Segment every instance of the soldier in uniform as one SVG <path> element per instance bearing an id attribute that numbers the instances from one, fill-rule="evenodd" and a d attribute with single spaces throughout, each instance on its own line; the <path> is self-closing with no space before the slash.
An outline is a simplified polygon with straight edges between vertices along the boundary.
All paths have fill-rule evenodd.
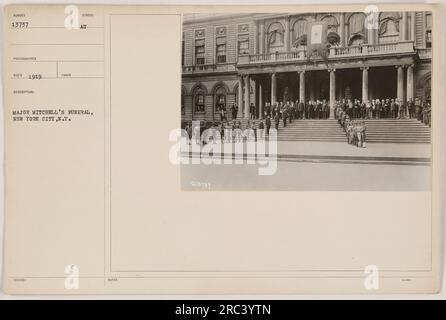
<path id="1" fill-rule="evenodd" d="M 360 104 L 360 118 L 364 119 L 366 116 L 366 102 L 363 100 Z"/>
<path id="2" fill-rule="evenodd" d="M 349 118 L 353 118 L 353 101 L 350 99 L 348 99 L 347 106 L 348 106 L 347 109 L 347 113 L 349 117 Z"/>
<path id="3" fill-rule="evenodd" d="M 398 115 L 398 119 L 402 119 L 406 117 L 406 108 L 404 102 L 401 100 L 397 100 L 398 102 L 398 108 L 399 112 Z"/>
<path id="4" fill-rule="evenodd" d="M 415 104 L 412 98 L 410 98 L 408 102 L 409 117 L 411 118 L 415 118 Z"/>
<path id="5" fill-rule="evenodd" d="M 289 118 L 289 112 L 288 107 L 284 106 L 282 110 L 282 115 L 283 123 L 284 127 L 286 127 L 288 116 Z"/>
<path id="6" fill-rule="evenodd" d="M 392 117 L 391 110 L 391 101 L 388 99 L 387 98 L 383 104 L 383 114 L 382 118 L 390 118 Z"/>
<path id="7" fill-rule="evenodd" d="M 323 117 L 323 106 L 322 101 L 318 100 L 317 101 L 317 107 L 318 119 L 322 119 Z"/>
<path id="8" fill-rule="evenodd" d="M 226 111 L 224 107 L 222 107 L 224 106 L 220 107 L 220 114 L 221 120 L 222 122 L 227 120 L 226 115 Z"/>
<path id="9" fill-rule="evenodd" d="M 264 134 L 264 124 L 262 120 L 259 123 L 258 128 L 258 132 L 256 136 L 256 139 L 263 139 L 265 137 Z"/>
<path id="10" fill-rule="evenodd" d="M 279 129 L 279 125 L 280 117 L 278 112 L 276 112 L 274 119 L 275 123 L 275 127 L 277 131 Z"/>
<path id="11" fill-rule="evenodd" d="M 290 123 L 292 123 L 293 117 L 293 108 L 289 101 L 288 100 L 285 106 L 285 110 L 287 110 L 287 114 L 289 122 Z"/>
<path id="12" fill-rule="evenodd" d="M 308 100 L 305 106 L 305 118 L 307 119 L 311 119 L 312 117 L 312 109 L 313 109 L 312 105 L 312 101 L 310 100 Z"/>
<path id="13" fill-rule="evenodd" d="M 357 130 L 358 140 L 358 147 L 366 148 L 366 126 L 364 121 L 359 122 L 356 129 Z"/>
<path id="14" fill-rule="evenodd" d="M 427 123 L 430 128 L 431 126 L 431 105 L 429 101 L 427 104 Z"/>
<path id="15" fill-rule="evenodd" d="M 413 118 L 417 119 L 418 120 L 419 120 L 419 116 L 421 108 L 421 102 L 419 98 L 418 97 L 415 99 L 414 106 L 414 111 Z"/>
<path id="16" fill-rule="evenodd" d="M 391 99 L 390 106 L 390 108 L 391 118 L 396 119 L 397 117 L 397 105 L 394 99 Z"/>
<path id="17" fill-rule="evenodd" d="M 237 117 L 238 108 L 237 106 L 233 104 L 231 107 L 231 109 L 232 119 L 236 119 Z"/>
<path id="18" fill-rule="evenodd" d="M 269 132 L 271 125 L 271 119 L 269 115 L 267 115 L 267 117 L 265 121 L 266 127 L 266 136 L 269 136 Z"/>
<path id="19" fill-rule="evenodd" d="M 319 101 L 317 100 L 315 101 L 313 101 L 313 118 L 315 119 L 319 119 Z"/>
<path id="20" fill-rule="evenodd" d="M 322 117 L 323 119 L 327 119 L 329 117 L 328 113 L 329 115 L 329 107 L 327 101 L 324 99 L 322 102 Z"/>
<path id="21" fill-rule="evenodd" d="M 250 105 L 250 119 L 255 119 L 256 112 L 256 108 L 254 104 L 252 102 Z"/>
<path id="22" fill-rule="evenodd" d="M 298 119 L 302 119 L 304 115 L 304 104 L 303 100 L 300 100 L 298 103 L 297 107 Z"/>
<path id="23" fill-rule="evenodd" d="M 267 117 L 271 117 L 271 106 L 269 102 L 267 102 L 265 108 L 265 110 L 266 108 L 265 113 Z"/>

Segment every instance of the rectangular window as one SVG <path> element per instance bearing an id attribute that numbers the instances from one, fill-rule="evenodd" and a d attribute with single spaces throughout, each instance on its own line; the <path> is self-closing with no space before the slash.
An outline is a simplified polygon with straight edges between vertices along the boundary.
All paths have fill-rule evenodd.
<path id="1" fill-rule="evenodd" d="M 204 40 L 196 40 L 195 43 L 195 57 L 196 65 L 200 65 L 205 64 L 205 44 Z"/>
<path id="2" fill-rule="evenodd" d="M 216 39 L 216 51 L 217 63 L 226 63 L 226 38 L 223 37 L 222 39 L 221 37 Z"/>
<path id="3" fill-rule="evenodd" d="M 432 15 L 430 14 L 426 14 L 426 29 L 431 29 L 432 27 Z"/>
<path id="4" fill-rule="evenodd" d="M 184 67 L 185 61 L 185 43 L 183 38 L 182 43 L 182 64 Z"/>
<path id="5" fill-rule="evenodd" d="M 426 48 L 431 48 L 432 46 L 432 15 L 430 14 L 426 14 Z"/>
<path id="6" fill-rule="evenodd" d="M 204 95 L 200 94 L 195 97 L 195 111 L 198 112 L 204 112 L 205 110 L 205 104 Z"/>
<path id="7" fill-rule="evenodd" d="M 426 48 L 431 48 L 432 46 L 432 34 L 431 30 L 427 30 L 426 33 Z"/>
<path id="8" fill-rule="evenodd" d="M 240 36 L 238 42 L 238 55 L 249 55 L 249 40 L 248 36 Z"/>

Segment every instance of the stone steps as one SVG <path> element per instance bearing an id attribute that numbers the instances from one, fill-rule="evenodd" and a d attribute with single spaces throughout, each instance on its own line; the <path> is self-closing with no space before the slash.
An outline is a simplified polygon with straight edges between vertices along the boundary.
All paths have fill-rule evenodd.
<path id="1" fill-rule="evenodd" d="M 431 137 L 431 132 L 430 128 L 419 121 L 415 119 L 371 119 L 365 120 L 366 128 L 367 142 L 392 143 L 430 143 Z M 278 141 L 323 141 L 346 142 L 347 138 L 345 133 L 336 119 L 324 119 L 316 120 L 310 119 L 308 120 L 294 120 L 285 127 L 283 127 L 283 121 L 280 121 L 278 133 Z M 242 129 L 247 127 L 248 119 L 239 119 L 242 125 Z M 259 120 L 250 120 L 258 127 Z M 272 128 L 274 128 L 274 121 L 272 121 Z"/>
<path id="2" fill-rule="evenodd" d="M 409 143 L 430 143 L 431 139 L 431 131 L 429 127 L 415 119 L 380 119 L 376 120 L 365 120 L 367 131 L 367 142 L 386 142 Z"/>
<path id="3" fill-rule="evenodd" d="M 365 120 L 367 131 L 367 142 L 392 143 L 430 143 L 430 128 L 414 119 L 379 119 L 377 120 Z M 323 119 L 321 120 L 295 120 L 291 123 L 288 123 L 285 128 L 282 121 L 279 126 L 278 137 L 278 141 L 330 141 L 347 142 L 346 134 L 340 126 L 337 120 L 331 119 Z"/>

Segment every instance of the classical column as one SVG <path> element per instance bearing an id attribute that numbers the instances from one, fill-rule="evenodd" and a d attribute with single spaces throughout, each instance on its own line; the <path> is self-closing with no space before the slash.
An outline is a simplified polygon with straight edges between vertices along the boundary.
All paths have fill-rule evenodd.
<path id="1" fill-rule="evenodd" d="M 263 119 L 263 90 L 262 85 L 260 81 L 258 81 L 258 91 L 259 115 L 259 119 Z"/>
<path id="2" fill-rule="evenodd" d="M 264 29 L 264 20 L 260 20 L 259 23 L 260 34 L 259 39 L 259 53 L 263 54 L 264 52 L 264 42 L 265 38 Z"/>
<path id="3" fill-rule="evenodd" d="M 416 39 L 415 30 L 415 11 L 412 11 L 410 14 L 411 19 L 410 23 L 411 27 L 411 36 L 410 40 L 414 41 L 414 44 Z"/>
<path id="4" fill-rule="evenodd" d="M 248 75 L 247 74 L 244 78 L 245 89 L 244 106 L 244 118 L 249 118 L 249 114 L 250 98 L 250 76 Z"/>
<path id="5" fill-rule="evenodd" d="M 243 103 L 243 84 L 242 77 L 243 76 L 239 75 L 238 80 L 238 100 L 237 105 L 238 103 L 238 109 L 237 118 L 241 118 L 242 117 Z"/>
<path id="6" fill-rule="evenodd" d="M 341 46 L 345 46 L 345 15 L 342 11 L 342 13 L 340 13 L 340 22 L 339 26 L 340 30 L 339 29 L 340 42 Z"/>
<path id="7" fill-rule="evenodd" d="M 401 33 L 401 40 L 407 40 L 407 12 L 405 11 L 403 12 L 402 13 L 402 17 L 400 29 Z"/>
<path id="8" fill-rule="evenodd" d="M 335 73 L 336 69 L 331 69 L 329 70 L 330 80 L 330 88 L 329 92 L 330 104 L 330 118 L 334 118 L 334 111 L 336 96 L 336 85 L 335 80 L 336 82 Z"/>
<path id="9" fill-rule="evenodd" d="M 403 101 L 404 101 L 404 72 L 403 67 L 401 64 L 400 66 L 396 66 L 397 70 L 397 99 Z"/>
<path id="10" fill-rule="evenodd" d="M 257 107 L 258 102 L 257 100 L 258 96 L 257 95 L 258 91 L 257 84 L 258 83 L 255 79 L 251 78 L 250 79 L 250 84 L 252 85 L 253 91 L 253 96 L 252 94 L 253 101 L 250 100 L 250 102 L 255 103 L 253 104 Z M 251 96 L 250 97 L 251 99 Z"/>
<path id="11" fill-rule="evenodd" d="M 409 65 L 407 68 L 407 100 L 412 99 L 413 101 L 414 95 L 414 82 L 413 65 Z"/>
<path id="12" fill-rule="evenodd" d="M 299 100 L 305 102 L 305 71 L 300 71 L 299 74 Z"/>
<path id="13" fill-rule="evenodd" d="M 362 101 L 365 102 L 368 100 L 368 67 L 363 67 L 362 70 Z"/>
<path id="14" fill-rule="evenodd" d="M 271 105 L 274 105 L 276 102 L 276 93 L 277 87 L 276 89 L 277 83 L 276 75 L 277 74 L 273 73 L 271 75 Z"/>
<path id="15" fill-rule="evenodd" d="M 289 52 L 290 50 L 290 17 L 286 17 L 285 20 L 285 34 L 284 39 L 286 52 Z"/>

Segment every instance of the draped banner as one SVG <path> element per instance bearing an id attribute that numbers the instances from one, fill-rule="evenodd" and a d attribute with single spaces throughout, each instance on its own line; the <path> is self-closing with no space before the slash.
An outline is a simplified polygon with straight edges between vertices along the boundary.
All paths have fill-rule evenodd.
<path id="1" fill-rule="evenodd" d="M 328 64 L 328 52 L 327 31 L 328 27 L 326 22 L 319 21 L 317 22 L 312 22 L 307 24 L 307 33 L 308 37 L 307 40 L 307 57 L 309 61 L 313 55 L 322 57 Z"/>

